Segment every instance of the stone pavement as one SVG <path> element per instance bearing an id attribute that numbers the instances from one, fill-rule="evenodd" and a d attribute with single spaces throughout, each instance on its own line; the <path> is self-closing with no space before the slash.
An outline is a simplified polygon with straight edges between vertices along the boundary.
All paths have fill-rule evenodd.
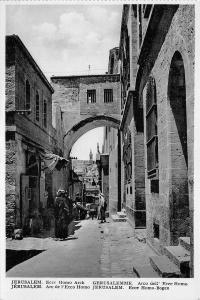
<path id="1" fill-rule="evenodd" d="M 137 277 L 133 270 L 133 266 L 148 265 L 149 263 L 149 256 L 156 254 L 144 243 L 145 238 L 145 229 L 137 230 L 134 232 L 132 226 L 127 222 L 111 222 L 109 223 L 103 224 L 100 226 L 104 231 L 104 240 L 102 250 L 101 259 L 101 263 L 102 277 L 121 277 L 119 278 Z"/>
<path id="2" fill-rule="evenodd" d="M 15 266 L 7 272 L 7 276 L 12 277 L 109 277 L 107 278 L 116 277 L 122 278 L 131 277 L 137 277 L 133 270 L 133 265 L 144 265 L 149 263 L 149 256 L 154 255 L 151 249 L 147 247 L 145 243 L 138 240 L 144 240 L 144 230 L 140 231 L 134 233 L 128 222 L 114 222 L 108 218 L 106 223 L 100 224 L 98 220 L 81 220 L 74 235 L 63 241 L 56 241 L 51 238 L 25 238 L 21 241 L 7 240 L 7 248 L 11 250 L 32 249 L 45 251 Z M 137 236 L 142 237 L 141 239 Z"/>

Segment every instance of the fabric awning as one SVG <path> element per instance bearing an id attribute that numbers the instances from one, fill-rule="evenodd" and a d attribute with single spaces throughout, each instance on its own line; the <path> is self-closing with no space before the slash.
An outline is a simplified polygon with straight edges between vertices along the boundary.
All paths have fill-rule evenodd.
<path id="1" fill-rule="evenodd" d="M 75 173 L 72 169 L 71 172 L 71 178 L 73 182 L 82 182 L 79 178 L 79 177 L 76 172 Z"/>
<path id="2" fill-rule="evenodd" d="M 42 162 L 43 160 L 43 165 L 42 169 L 43 171 L 48 169 L 51 173 L 55 168 L 58 170 L 59 170 L 70 160 L 68 160 L 53 153 L 44 153 L 46 154 L 41 154 Z"/>

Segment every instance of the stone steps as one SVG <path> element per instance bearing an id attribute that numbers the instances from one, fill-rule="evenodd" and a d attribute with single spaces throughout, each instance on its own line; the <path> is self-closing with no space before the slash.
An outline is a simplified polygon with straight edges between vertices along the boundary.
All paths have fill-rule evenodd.
<path id="1" fill-rule="evenodd" d="M 133 266 L 133 271 L 137 277 L 144 278 L 154 278 L 158 277 L 167 278 L 186 278 L 190 277 L 190 267 L 189 269 L 190 261 L 190 238 L 186 237 L 179 237 L 179 245 L 175 246 L 167 246 L 163 248 L 163 255 L 159 255 L 159 254 L 149 257 L 149 264 L 142 265 L 138 264 Z"/>
<path id="2" fill-rule="evenodd" d="M 144 265 L 146 266 L 134 267 L 133 266 L 133 271 L 137 276 L 139 278 L 158 278 L 160 277 L 158 273 L 159 272 L 157 272 L 153 269 L 151 265 Z"/>
<path id="3" fill-rule="evenodd" d="M 178 269 L 177 265 L 172 262 L 168 257 L 164 255 L 159 255 L 161 256 L 154 256 L 150 257 L 150 262 L 153 268 L 158 274 L 160 277 L 165 278 L 177 278 L 181 277 L 181 273 L 179 267 Z"/>
<path id="4" fill-rule="evenodd" d="M 183 247 L 179 245 L 177 246 L 169 246 L 164 248 L 164 252 L 167 257 L 175 264 L 176 264 L 183 276 L 184 277 L 189 277 L 190 269 L 190 252 Z"/>
<path id="5" fill-rule="evenodd" d="M 127 218 L 125 217 L 121 217 L 116 214 L 115 215 L 111 215 L 111 219 L 115 222 L 126 222 L 127 220 Z"/>
<path id="6" fill-rule="evenodd" d="M 190 245 L 190 237 L 180 237 L 179 240 L 179 245 L 180 245 L 188 251 L 190 251 L 191 250 Z"/>
<path id="7" fill-rule="evenodd" d="M 163 277 L 189 277 L 190 271 L 190 238 L 188 237 L 180 237 L 179 240 L 179 245 L 175 246 L 165 246 L 163 249 L 163 255 L 153 256 L 155 257 L 150 257 L 150 262 L 155 271 L 157 271 L 160 276 Z"/>
<path id="8" fill-rule="evenodd" d="M 126 218 L 126 213 L 122 211 L 118 212 L 117 211 L 117 215 L 121 218 Z"/>

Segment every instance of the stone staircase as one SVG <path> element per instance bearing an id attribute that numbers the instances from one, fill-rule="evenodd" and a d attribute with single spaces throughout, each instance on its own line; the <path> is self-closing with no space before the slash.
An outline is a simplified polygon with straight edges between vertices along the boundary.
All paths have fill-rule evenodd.
<path id="1" fill-rule="evenodd" d="M 115 222 L 126 222 L 127 221 L 126 212 L 124 211 L 120 211 L 122 212 L 117 212 L 117 214 L 111 215 L 112 220 Z"/>
<path id="2" fill-rule="evenodd" d="M 180 277 L 189 277 L 190 252 L 190 238 L 186 237 L 180 237 L 179 240 L 179 245 L 175 246 L 167 246 L 163 248 L 164 255 L 160 255 L 150 257 L 150 262 L 154 270 L 158 273 L 160 277 L 170 278 L 171 277 L 175 278 Z"/>
<path id="3" fill-rule="evenodd" d="M 154 278 L 158 277 L 167 278 L 188 278 L 190 275 L 190 270 L 189 266 L 190 262 L 190 237 L 179 237 L 179 245 L 175 246 L 167 246 L 163 248 L 163 255 L 157 255 L 149 257 L 149 262 L 143 266 L 134 266 L 132 270 L 136 273 L 137 277 L 146 278 Z"/>

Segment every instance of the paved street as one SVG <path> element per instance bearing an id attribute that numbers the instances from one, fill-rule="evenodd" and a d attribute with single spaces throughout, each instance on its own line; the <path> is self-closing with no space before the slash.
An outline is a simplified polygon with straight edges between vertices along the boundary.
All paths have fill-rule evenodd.
<path id="1" fill-rule="evenodd" d="M 78 230 L 75 231 L 75 234 L 65 241 L 56 241 L 51 238 L 25 238 L 21 241 L 17 241 L 7 240 L 7 248 L 16 250 L 25 249 L 29 249 L 46 250 L 41 253 L 15 266 L 7 272 L 7 276 L 14 277 L 137 277 L 133 272 L 133 264 L 144 264 L 150 254 L 151 250 L 146 251 L 146 244 L 137 240 L 133 235 L 133 231 L 128 222 L 114 222 L 109 218 L 106 223 L 100 224 L 99 221 L 88 219 L 76 224 Z M 141 237 L 142 232 L 138 233 Z"/>

